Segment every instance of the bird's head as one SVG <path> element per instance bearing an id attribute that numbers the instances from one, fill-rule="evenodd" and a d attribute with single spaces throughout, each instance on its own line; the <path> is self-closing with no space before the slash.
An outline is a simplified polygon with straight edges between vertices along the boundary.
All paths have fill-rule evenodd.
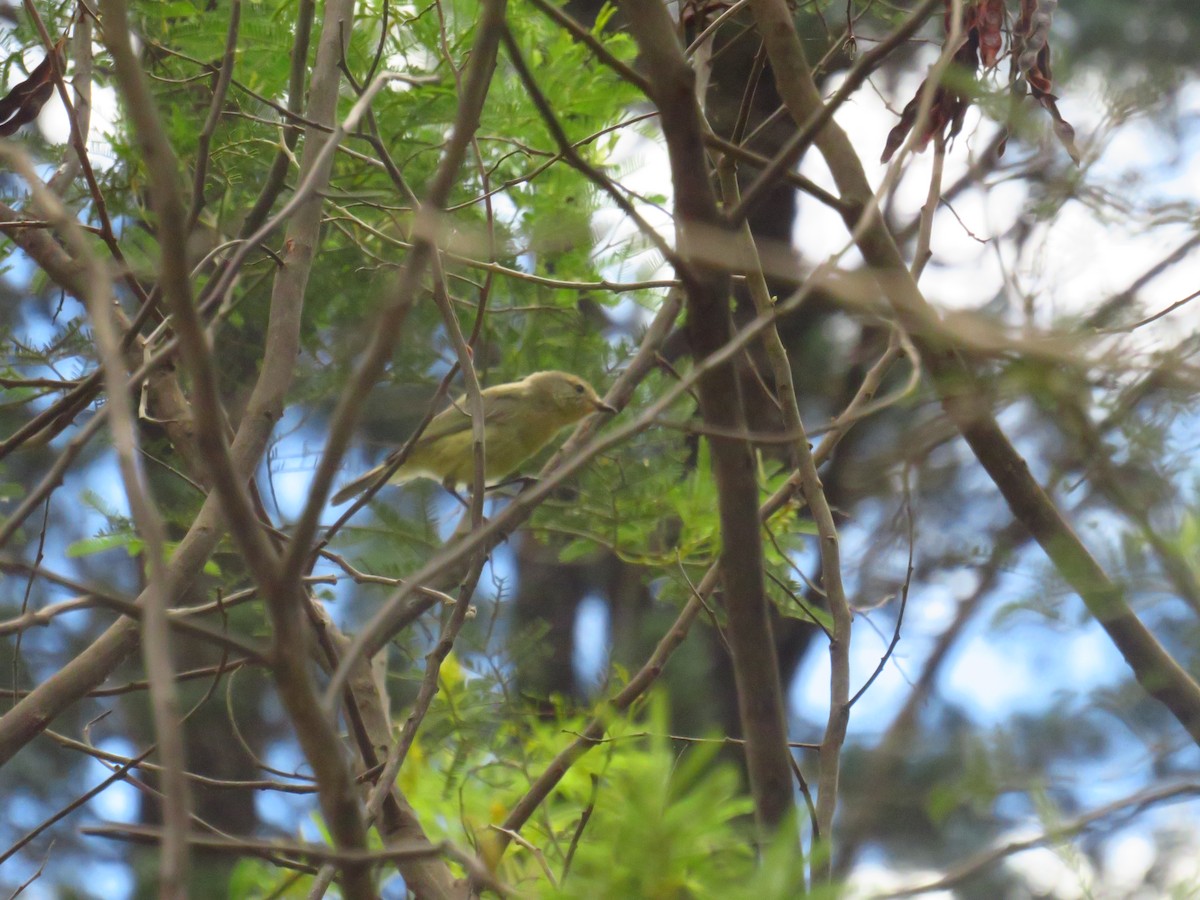
<path id="1" fill-rule="evenodd" d="M 538 403 L 554 409 L 560 413 L 569 421 L 576 421 L 593 412 L 615 413 L 616 409 L 604 403 L 588 382 L 574 374 L 558 371 L 536 372 L 526 378 L 531 397 Z"/>

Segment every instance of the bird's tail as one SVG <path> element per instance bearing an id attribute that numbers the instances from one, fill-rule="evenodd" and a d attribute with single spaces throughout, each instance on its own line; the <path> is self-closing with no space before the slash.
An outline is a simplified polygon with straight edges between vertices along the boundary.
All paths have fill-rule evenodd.
<path id="1" fill-rule="evenodd" d="M 363 492 L 375 481 L 389 464 L 385 462 L 368 471 L 344 486 L 335 493 L 331 499 L 331 503 L 336 506 L 341 504 Z"/>

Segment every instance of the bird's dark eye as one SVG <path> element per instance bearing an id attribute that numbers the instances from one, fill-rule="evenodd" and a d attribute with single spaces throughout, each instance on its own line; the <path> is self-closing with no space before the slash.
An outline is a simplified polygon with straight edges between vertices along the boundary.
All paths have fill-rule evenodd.
<path id="1" fill-rule="evenodd" d="M 576 384 L 574 388 L 576 394 L 584 394 L 584 388 L 582 384 Z"/>

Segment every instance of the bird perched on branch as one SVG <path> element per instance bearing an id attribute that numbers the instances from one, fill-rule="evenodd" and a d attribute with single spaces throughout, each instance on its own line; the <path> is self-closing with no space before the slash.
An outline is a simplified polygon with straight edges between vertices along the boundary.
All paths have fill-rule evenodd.
<path id="1" fill-rule="evenodd" d="M 583 378 L 561 371 L 544 371 L 531 374 L 518 381 L 494 386 L 481 391 L 484 411 L 485 461 L 484 481 L 493 482 L 510 473 L 548 444 L 560 430 L 595 412 L 616 413 Z M 420 476 L 437 479 L 449 490 L 472 483 L 474 464 L 472 423 L 466 396 L 436 415 L 388 481 L 398 484 Z M 331 499 L 335 506 L 368 489 L 395 461 L 399 449 L 378 466 L 341 488 Z"/>

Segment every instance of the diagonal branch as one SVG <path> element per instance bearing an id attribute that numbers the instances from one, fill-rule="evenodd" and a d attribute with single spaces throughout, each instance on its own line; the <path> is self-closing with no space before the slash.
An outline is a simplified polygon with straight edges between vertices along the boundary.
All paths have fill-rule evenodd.
<path id="1" fill-rule="evenodd" d="M 1188 781 L 1146 789 L 1089 811 L 1063 824 L 1028 838 L 1016 839 L 986 850 L 956 866 L 944 876 L 934 881 L 878 895 L 876 900 L 914 896 L 934 892 L 947 892 L 976 876 L 1007 857 L 1045 844 L 1057 844 L 1085 831 L 1095 824 L 1119 815 L 1128 817 L 1159 805 L 1187 800 L 1200 795 L 1200 782 Z"/>

